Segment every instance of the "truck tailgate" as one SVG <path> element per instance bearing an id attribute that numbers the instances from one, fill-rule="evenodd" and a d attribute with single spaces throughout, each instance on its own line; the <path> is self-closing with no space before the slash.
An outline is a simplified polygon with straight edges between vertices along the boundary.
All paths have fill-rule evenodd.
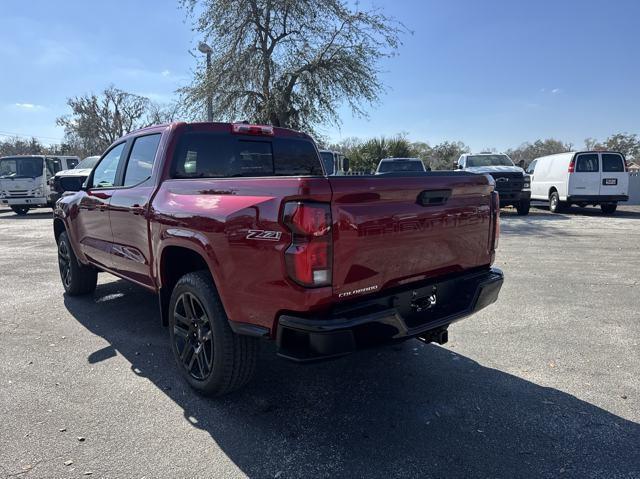
<path id="1" fill-rule="evenodd" d="M 492 180 L 485 175 L 465 174 L 449 172 L 436 172 L 421 176 L 406 176 L 330 177 L 332 192 L 332 214 L 334 221 L 333 280 L 334 294 L 340 299 L 350 299 L 411 282 L 491 264 L 492 258 L 490 236 L 492 220 L 491 203 Z"/>

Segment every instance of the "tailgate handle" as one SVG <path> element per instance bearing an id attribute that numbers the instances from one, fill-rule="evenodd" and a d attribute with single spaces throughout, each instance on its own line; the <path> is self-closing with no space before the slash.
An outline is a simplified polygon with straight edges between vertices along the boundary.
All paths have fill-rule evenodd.
<path id="1" fill-rule="evenodd" d="M 451 194 L 451 190 L 426 190 L 419 193 L 417 201 L 419 205 L 426 206 L 433 206 L 444 205 L 447 201 Z"/>

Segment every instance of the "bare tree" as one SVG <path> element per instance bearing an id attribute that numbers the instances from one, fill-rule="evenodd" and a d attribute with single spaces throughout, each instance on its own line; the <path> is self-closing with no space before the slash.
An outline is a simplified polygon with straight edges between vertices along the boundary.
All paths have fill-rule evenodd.
<path id="1" fill-rule="evenodd" d="M 553 154 L 571 151 L 573 147 L 572 143 L 567 143 L 554 139 L 547 139 L 543 140 L 539 139 L 532 143 L 527 142 L 522 144 L 516 148 L 507 150 L 506 152 L 516 164 L 521 164 L 528 165 L 532 160 L 536 158 Z"/>
<path id="2" fill-rule="evenodd" d="M 204 61 L 198 65 L 191 85 L 180 90 L 186 107 L 193 117 L 202 117 L 207 94 L 213 93 L 214 118 L 225 120 L 245 119 L 257 122 L 308 130 L 321 123 L 339 123 L 337 109 L 345 101 L 356 115 L 364 115 L 363 107 L 378 100 L 382 87 L 379 77 L 379 60 L 392 54 L 400 44 L 399 37 L 404 30 L 403 26 L 377 10 L 363 11 L 340 0 L 181 0 L 191 16 L 195 17 L 194 27 L 213 47 L 212 68 L 207 71 Z"/>
<path id="3" fill-rule="evenodd" d="M 70 115 L 63 116 L 57 119 L 57 124 L 64 127 L 66 140 L 71 144 L 78 145 L 86 154 L 97 154 L 101 153 L 118 138 L 131 131 L 149 124 L 147 119 L 150 103 L 149 99 L 117 89 L 112 85 L 103 91 L 101 95 L 90 94 L 73 98 L 69 98 L 67 102 L 72 111 Z"/>

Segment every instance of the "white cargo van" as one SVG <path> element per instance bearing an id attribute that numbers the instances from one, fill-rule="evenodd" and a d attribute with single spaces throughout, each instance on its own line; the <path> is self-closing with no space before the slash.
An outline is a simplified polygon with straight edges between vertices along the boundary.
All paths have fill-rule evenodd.
<path id="1" fill-rule="evenodd" d="M 629 173 L 627 171 L 624 157 L 621 153 L 610 151 L 582 151 L 562 153 L 538 158 L 532 161 L 526 171 L 531 177 L 531 199 L 548 201 L 551 212 L 559 212 L 564 208 L 573 204 L 583 207 L 589 205 L 599 205 L 605 214 L 613 214 L 617 207 L 617 203 L 628 200 Z"/>
<path id="2" fill-rule="evenodd" d="M 26 215 L 30 208 L 53 206 L 49 201 L 50 187 L 48 180 L 60 171 L 74 168 L 79 162 L 79 158 L 75 156 L 53 156 L 28 155 L 24 156 L 12 156 L 0 158 L 0 204 L 8 206 L 18 215 Z"/>

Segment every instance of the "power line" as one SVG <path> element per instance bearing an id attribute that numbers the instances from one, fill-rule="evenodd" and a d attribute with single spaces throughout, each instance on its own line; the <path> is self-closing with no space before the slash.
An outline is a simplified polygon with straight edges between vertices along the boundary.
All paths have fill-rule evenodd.
<path id="1" fill-rule="evenodd" d="M 59 138 L 50 137 L 44 136 L 32 135 L 28 135 L 11 132 L 5 131 L 1 131 L 0 129 L 0 136 L 9 138 L 14 137 L 22 138 L 27 139 L 35 138 L 37 139 L 52 140 L 61 143 L 63 140 Z"/>

